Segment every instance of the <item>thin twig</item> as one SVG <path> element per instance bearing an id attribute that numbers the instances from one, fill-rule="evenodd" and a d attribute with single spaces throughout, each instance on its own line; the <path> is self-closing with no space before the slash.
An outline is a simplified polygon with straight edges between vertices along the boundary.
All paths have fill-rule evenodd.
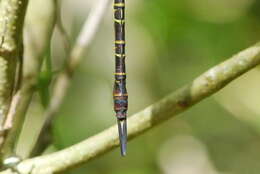
<path id="1" fill-rule="evenodd" d="M 57 11 L 57 17 L 56 24 L 57 28 L 60 33 L 62 40 L 62 42 L 64 45 L 65 52 L 68 54 L 70 53 L 70 50 L 71 46 L 69 36 L 64 26 L 62 21 L 61 6 L 61 1 L 59 0 L 57 0 L 57 8 L 56 13 Z"/>
<path id="2" fill-rule="evenodd" d="M 73 73 L 76 69 L 77 66 L 82 59 L 83 53 L 88 49 L 94 38 L 100 24 L 102 20 L 105 15 L 106 10 L 109 6 L 112 0 L 99 0 L 91 10 L 89 16 L 86 20 L 73 48 L 72 48 L 67 60 L 66 65 L 63 71 L 59 73 L 56 80 L 54 84 L 51 101 L 49 106 L 44 115 L 45 115 L 46 120 L 36 143 L 35 148 L 31 151 L 34 153 L 40 143 L 41 145 L 41 137 L 44 136 L 45 132 L 49 127 L 56 113 L 59 109 L 66 94 L 70 85 L 71 80 Z"/>
<path id="3" fill-rule="evenodd" d="M 166 120 L 173 117 L 186 110 L 195 104 L 220 90 L 233 80 L 239 77 L 244 73 L 255 67 L 256 65 L 260 64 L 260 43 L 259 43 L 241 52 L 220 64 L 210 69 L 195 79 L 189 84 L 171 94 L 160 101 L 146 108 L 142 111 L 132 116 L 128 121 L 128 135 L 130 139 L 135 137 Z M 17 168 L 22 174 L 27 174 L 33 166 L 34 167 L 30 174 L 46 174 L 60 172 L 67 170 L 68 168 L 72 168 L 95 158 L 109 151 L 118 146 L 118 138 L 117 127 L 116 125 L 94 136 L 89 138 L 84 141 L 63 150 L 47 155 L 26 160 L 20 163 Z M 9 171 L 0 172 L 0 174 L 5 174 Z"/>

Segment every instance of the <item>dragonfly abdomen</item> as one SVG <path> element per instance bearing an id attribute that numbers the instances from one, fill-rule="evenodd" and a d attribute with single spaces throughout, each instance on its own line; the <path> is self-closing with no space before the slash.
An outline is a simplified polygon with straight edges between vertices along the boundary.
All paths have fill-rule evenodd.
<path id="1" fill-rule="evenodd" d="M 126 146 L 127 136 L 126 123 L 128 104 L 128 96 L 126 88 L 126 78 L 125 57 L 126 59 L 125 52 L 125 0 L 114 0 L 114 18 L 115 40 L 115 79 L 113 95 L 114 99 L 114 108 L 118 122 L 119 137 L 121 146 L 121 153 L 124 157 L 126 154 Z"/>

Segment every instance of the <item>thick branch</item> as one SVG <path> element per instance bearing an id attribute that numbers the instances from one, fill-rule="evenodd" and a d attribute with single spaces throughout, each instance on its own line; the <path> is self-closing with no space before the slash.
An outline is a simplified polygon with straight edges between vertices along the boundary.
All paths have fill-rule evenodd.
<path id="1" fill-rule="evenodd" d="M 0 0 L 0 30 L 1 28 L 0 35 L 0 126 L 1 130 L 10 128 L 13 125 L 6 125 L 5 123 L 11 100 L 12 97 L 18 84 L 20 74 L 22 57 L 23 50 L 22 41 L 22 33 L 24 18 L 28 0 Z M 3 141 L 3 138 L 1 136 L 1 140 L 0 145 Z"/>
<path id="2" fill-rule="evenodd" d="M 224 62 L 210 69 L 197 78 L 191 83 L 176 91 L 160 101 L 148 107 L 142 111 L 132 116 L 128 121 L 128 132 L 130 139 L 146 131 L 165 120 L 171 118 L 184 111 L 195 104 L 216 92 L 227 85 L 227 84 L 247 71 L 253 68 L 260 63 L 260 43 L 259 43 L 241 52 Z M 82 142 L 60 151 L 47 155 L 26 160 L 22 162 L 18 165 L 18 170 L 22 173 L 26 174 L 30 172 L 33 174 L 46 174 L 60 172 L 95 158 L 109 151 L 118 146 L 118 138 L 117 127 L 114 126 Z M 5 171 L 0 174 L 8 173 Z"/>
<path id="3" fill-rule="evenodd" d="M 1 112 L 0 117 L 0 124 L 1 128 L 4 128 L 3 124 L 4 124 L 5 119 L 14 87 L 15 75 L 16 70 L 16 66 L 19 61 L 21 57 L 22 49 L 22 31 L 25 12 L 26 7 L 27 3 L 27 0 L 12 0 L 14 1 L 6 0 L 2 0 L 0 3 L 0 72 L 1 76 L 0 81 L 0 108 Z"/>
<path id="4" fill-rule="evenodd" d="M 24 58 L 25 56 L 24 65 L 24 70 L 22 80 L 21 88 L 13 99 L 10 112 L 8 117 L 13 118 L 13 126 L 8 135 L 5 141 L 3 151 L 6 155 L 11 150 L 13 151 L 18 140 L 25 117 L 27 109 L 29 105 L 37 84 L 40 71 L 44 55 L 50 44 L 50 40 L 52 35 L 55 22 L 55 1 L 51 0 L 34 0 L 29 3 L 28 13 L 26 17 L 24 35 L 25 33 L 25 49 Z"/>

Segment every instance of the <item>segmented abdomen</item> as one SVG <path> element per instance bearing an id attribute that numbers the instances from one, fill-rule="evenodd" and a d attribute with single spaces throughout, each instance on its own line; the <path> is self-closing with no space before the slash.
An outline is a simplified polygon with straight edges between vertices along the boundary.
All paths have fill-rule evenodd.
<path id="1" fill-rule="evenodd" d="M 125 1 L 123 0 L 115 0 L 114 3 L 114 17 L 115 39 L 115 63 L 116 61 L 115 68 L 115 80 L 113 96 L 114 96 L 114 109 L 116 113 L 117 118 L 121 119 L 125 119 L 127 114 L 128 102 L 128 96 L 126 88 L 126 79 L 125 58 Z"/>

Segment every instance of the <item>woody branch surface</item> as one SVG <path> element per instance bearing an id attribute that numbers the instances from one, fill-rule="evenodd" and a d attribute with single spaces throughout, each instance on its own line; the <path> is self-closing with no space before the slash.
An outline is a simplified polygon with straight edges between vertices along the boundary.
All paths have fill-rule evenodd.
<path id="1" fill-rule="evenodd" d="M 20 75 L 17 70 L 21 68 L 18 67 L 19 65 L 21 67 L 22 53 L 23 51 L 22 40 L 23 42 L 22 33 L 25 13 L 27 5 L 27 0 L 1 0 L 0 3 L 0 126 L 1 130 L 11 128 L 12 124 L 6 125 L 5 122 L 7 118 L 8 112 L 12 97 L 15 91 L 16 86 Z M 4 141 L 2 136 L 0 144 Z"/>
<path id="2" fill-rule="evenodd" d="M 229 59 L 210 69 L 195 79 L 190 83 L 169 95 L 158 102 L 133 115 L 128 121 L 129 127 L 128 135 L 131 139 L 139 135 L 165 120 L 173 117 L 184 111 L 200 101 L 215 93 L 233 80 L 254 67 L 260 63 L 260 43 L 259 43 L 235 55 Z M 117 127 L 116 125 L 94 136 L 89 138 L 84 141 L 63 150 L 47 155 L 29 159 L 21 162 L 16 168 L 23 174 L 31 173 L 32 174 L 47 174 L 65 171 L 69 168 L 75 167 L 82 163 L 87 162 L 109 151 L 118 146 L 118 138 Z M 9 169 L 0 173 L 3 174 L 12 173 Z"/>
<path id="3" fill-rule="evenodd" d="M 23 23 L 27 0 L 1 0 L 0 3 L 0 123 L 2 128 L 4 123 L 6 114 L 9 106 L 12 93 L 14 86 L 15 73 L 16 69 L 16 65 L 21 55 L 22 49 L 22 31 Z"/>
<path id="4" fill-rule="evenodd" d="M 34 0 L 29 2 L 28 10 L 26 16 L 24 33 L 25 37 L 24 63 L 21 87 L 13 99 L 10 111 L 7 117 L 13 118 L 13 126 L 7 136 L 3 149 L 3 152 L 7 157 L 11 150 L 15 152 L 15 147 L 18 141 L 22 126 L 25 118 L 26 112 L 31 100 L 32 96 L 35 91 L 44 56 L 46 51 L 49 47 L 52 34 L 55 22 L 55 8 L 56 2 L 53 0 Z"/>

